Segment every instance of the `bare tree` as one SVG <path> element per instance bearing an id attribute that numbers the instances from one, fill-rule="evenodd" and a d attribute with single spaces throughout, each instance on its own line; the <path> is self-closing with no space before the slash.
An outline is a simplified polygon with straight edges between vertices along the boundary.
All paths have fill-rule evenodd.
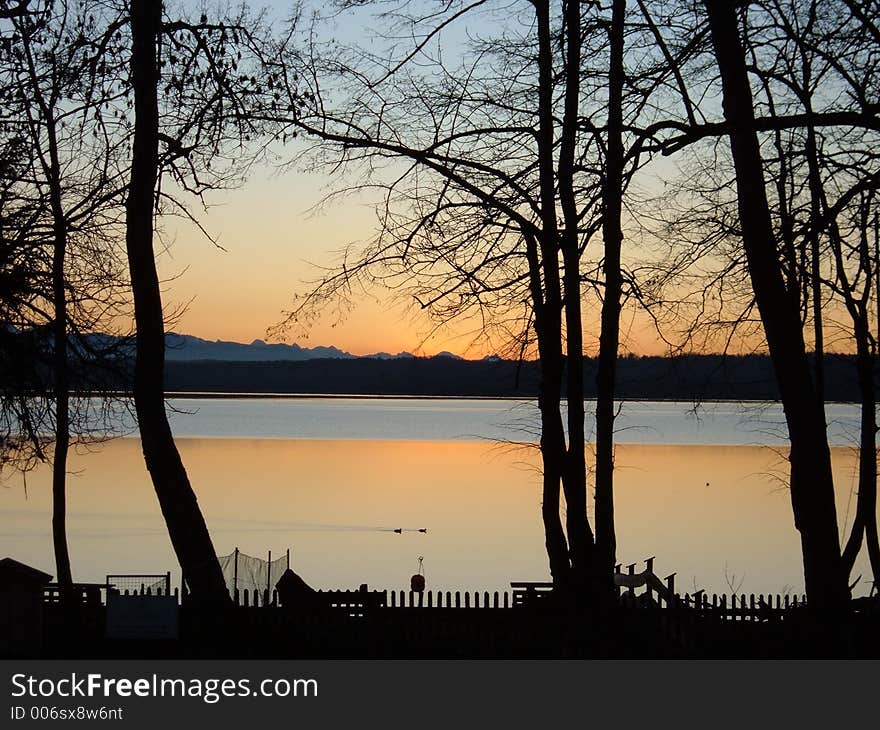
<path id="1" fill-rule="evenodd" d="M 808 593 L 819 607 L 841 603 L 848 568 L 837 559 L 834 501 L 825 427 L 822 363 L 827 315 L 838 307 L 855 314 L 848 335 L 855 343 L 859 309 L 843 290 L 858 298 L 871 296 L 863 290 L 867 260 L 857 255 L 857 225 L 842 243 L 837 218 L 845 213 L 850 222 L 860 218 L 852 212 L 862 194 L 876 188 L 876 173 L 870 150 L 877 127 L 876 109 L 873 105 L 875 77 L 871 35 L 845 2 L 792 3 L 770 0 L 734 11 L 729 4 L 715 3 L 710 14 L 714 64 L 694 63 L 680 72 L 693 98 L 711 98 L 716 68 L 721 70 L 725 121 L 664 118 L 643 130 L 647 139 L 668 154 L 697 151 L 693 175 L 681 180 L 683 208 L 678 225 L 667 231 L 681 239 L 682 224 L 693 231 L 695 244 L 673 254 L 674 266 L 657 275 L 674 289 L 684 281 L 682 270 L 703 270 L 691 299 L 696 326 L 729 337 L 742 328 L 757 342 L 764 337 L 776 367 L 787 418 L 792 427 L 791 486 L 796 525 L 802 532 Z M 685 2 L 679 16 L 692 18 L 694 39 L 700 35 L 703 19 Z M 718 134 L 731 137 L 732 168 L 717 143 Z M 806 453 L 823 463 L 820 471 L 800 464 Z M 863 445 L 874 442 L 873 428 L 865 422 L 869 436 L 862 435 Z M 671 306 L 672 315 L 681 323 L 683 306 Z M 808 332 L 812 334 L 814 357 L 806 355 Z M 859 468 L 863 478 L 876 469 L 864 464 Z M 813 570 L 826 573 L 817 583 L 810 575 Z M 813 410 L 802 403 L 806 398 L 816 403 Z M 710 120 L 715 110 L 703 103 Z M 870 501 L 871 485 L 864 490 Z"/>
<path id="2" fill-rule="evenodd" d="M 597 393 L 596 416 L 596 521 L 597 541 L 605 566 L 612 570 L 616 561 L 616 540 L 614 522 L 613 481 L 614 475 L 614 431 L 616 370 L 619 346 L 621 303 L 623 284 L 621 267 L 622 231 L 622 211 L 624 191 L 623 98 L 625 79 L 624 54 L 624 29 L 626 0 L 614 0 L 609 28 L 610 48 L 607 137 L 603 192 L 604 286 L 601 316 L 600 344 L 596 379 Z"/>
<path id="3" fill-rule="evenodd" d="M 499 42 L 478 40 L 456 69 L 433 58 L 426 47 L 465 14 L 477 12 L 485 3 L 457 6 L 425 24 L 415 16 L 404 21 L 421 37 L 411 49 L 385 63 L 355 49 L 329 60 L 309 59 L 308 66 L 335 71 L 324 78 L 316 76 L 308 93 L 293 87 L 286 105 L 299 110 L 290 125 L 331 145 L 343 167 L 367 169 L 386 157 L 402 160 L 403 171 L 386 189 L 382 231 L 375 245 L 327 279 L 289 314 L 288 323 L 309 317 L 315 306 L 377 277 L 409 292 L 440 320 L 476 314 L 480 323 L 515 323 L 519 353 L 535 348 L 541 361 L 541 449 L 543 464 L 543 517 L 551 574 L 559 588 L 601 582 L 594 538 L 587 516 L 584 441 L 581 258 L 585 243 L 597 228 L 596 220 L 584 221 L 598 209 L 598 183 L 591 170 L 579 163 L 586 142 L 579 128 L 583 95 L 579 62 L 584 28 L 579 4 L 566 4 L 564 13 L 546 0 L 522 7 L 523 35 Z M 437 81 L 413 75 L 415 57 L 433 62 Z M 562 388 L 568 393 L 568 437 L 563 426 Z M 559 517 L 563 492 L 566 506 L 565 530 Z M 324 88 L 330 78 L 340 81 L 338 92 Z M 610 569 L 603 585 L 610 589 Z"/>
<path id="4" fill-rule="evenodd" d="M 613 497 L 614 388 L 622 299 L 638 288 L 621 270 L 623 195 L 634 174 L 652 154 L 633 131 L 656 89 L 668 84 L 667 60 L 653 48 L 644 62 L 645 44 L 658 34 L 651 22 L 626 24 L 626 3 L 616 2 L 610 7 L 540 1 L 496 9 L 484 2 L 451 6 L 434 16 L 399 15 L 396 31 L 413 34 L 414 46 L 388 58 L 360 49 L 333 49 L 330 57 L 317 51 L 306 65 L 314 69 L 309 95 L 290 96 L 289 106 L 300 111 L 290 125 L 321 141 L 315 158 L 366 180 L 355 187 L 383 189 L 381 231 L 373 246 L 352 253 L 288 313 L 286 326 L 308 323 L 320 308 L 360 286 L 378 282 L 409 295 L 439 323 L 476 317 L 480 331 L 510 335 L 512 354 L 536 353 L 540 363 L 541 448 L 543 468 L 542 514 L 551 574 L 557 586 L 589 587 L 594 596 L 610 595 L 615 551 Z M 602 301 L 597 429 L 596 541 L 587 515 L 587 474 L 584 411 L 584 302 L 594 286 Z M 441 51 L 447 31 L 462 17 L 480 13 L 491 22 L 505 14 L 497 37 L 478 38 L 451 61 Z M 626 32 L 640 43 L 629 69 L 624 62 Z M 602 230 L 605 249 L 591 259 L 590 241 Z M 387 179 L 382 168 L 387 159 L 400 161 Z M 559 517 L 564 495 L 565 527 Z"/>
<path id="5" fill-rule="evenodd" d="M 41 258 L 45 265 L 26 300 L 18 299 L 18 325 L 17 342 L 28 341 L 45 354 L 30 361 L 29 393 L 17 383 L 19 407 L 14 416 L 24 422 L 35 457 L 46 458 L 44 429 L 52 427 L 53 537 L 58 582 L 66 596 L 73 582 L 66 536 L 66 481 L 67 457 L 72 437 L 89 432 L 92 409 L 88 399 L 71 400 L 71 390 L 83 396 L 90 378 L 82 376 L 85 366 L 96 370 L 116 366 L 88 336 L 95 328 L 110 328 L 113 320 L 123 312 L 126 301 L 122 294 L 125 283 L 112 240 L 121 181 L 119 165 L 121 142 L 117 122 L 103 113 L 119 94 L 106 81 L 112 74 L 97 75 L 95 49 L 102 40 L 94 36 L 94 9 L 87 3 L 75 6 L 64 2 L 31 8 L 31 12 L 13 16 L 11 25 L 12 41 L 3 56 L 3 84 L 8 96 L 6 127 L 26 151 L 17 171 L 15 194 L 29 215 L 18 219 L 17 238 L 28 246 L 48 252 Z M 41 370 L 48 377 L 47 388 L 39 387 Z M 47 408 L 38 406 L 40 393 L 48 396 Z"/>
<path id="6" fill-rule="evenodd" d="M 209 191 L 236 182 L 255 158 L 245 147 L 261 133 L 257 123 L 274 102 L 274 94 L 264 86 L 267 77 L 259 59 L 266 46 L 259 18 L 251 18 L 244 12 L 211 18 L 205 13 L 193 21 L 183 15 L 162 19 L 162 3 L 136 0 L 131 3 L 131 87 L 134 99 L 134 120 L 131 170 L 126 202 L 126 241 L 136 322 L 136 350 L 134 396 L 144 455 L 173 545 L 194 600 L 221 606 L 230 600 L 205 520 L 171 432 L 165 409 L 164 394 L 165 333 L 161 295 L 153 245 L 156 212 L 173 212 L 197 222 L 182 197 L 163 188 L 163 179 L 172 180 L 177 189 L 199 197 Z"/>
<path id="7" fill-rule="evenodd" d="M 381 232 L 373 248 L 346 256 L 341 272 L 332 272 L 289 313 L 288 324 L 310 319 L 318 307 L 358 285 L 381 282 L 406 292 L 441 321 L 464 315 L 519 324 L 521 352 L 533 342 L 540 358 L 545 535 L 553 580 L 563 586 L 584 566 L 596 577 L 613 564 L 613 415 L 621 301 L 628 292 L 645 302 L 663 285 L 681 286 L 681 273 L 715 259 L 710 281 L 696 277 L 695 312 L 704 322 L 711 308 L 723 319 L 710 325 L 723 334 L 745 325 L 767 339 L 790 429 L 793 509 L 802 540 L 808 596 L 819 609 L 839 607 L 847 594 L 841 566 L 822 390 L 823 312 L 822 274 L 831 248 L 821 249 L 827 213 L 814 197 L 818 190 L 810 149 L 820 147 L 824 130 L 880 131 L 870 93 L 823 101 L 809 90 L 832 69 L 846 80 L 849 72 L 822 50 L 803 45 L 804 28 L 775 21 L 744 23 L 728 3 L 707 3 L 709 24 L 696 3 L 638 3 L 638 20 L 627 21 L 624 3 L 586 8 L 535 2 L 518 15 L 504 7 L 509 24 L 493 39 L 478 38 L 455 66 L 441 53 L 443 33 L 468 13 L 493 13 L 486 2 L 445 7 L 437 16 L 395 15 L 414 40 L 412 48 L 388 55 L 336 47 L 329 56 L 316 49 L 309 59 L 311 95 L 292 95 L 284 77 L 292 127 L 322 140 L 318 160 L 362 175 L 363 185 L 383 188 Z M 699 233 L 694 247 L 643 269 L 650 279 L 639 283 L 622 266 L 623 193 L 644 158 L 700 148 L 714 156 L 686 182 L 696 207 L 686 215 Z M 597 542 L 585 517 L 583 458 L 581 284 L 595 283 L 603 298 L 597 429 Z M 602 274 L 584 262 L 589 240 L 601 228 L 605 242 Z M 569 399 L 567 443 L 559 394 L 564 382 Z M 811 322 L 816 357 L 808 357 L 804 329 Z M 725 100 L 721 120 L 712 96 L 720 89 Z M 564 531 L 559 518 L 561 488 L 567 508 Z M 586 59 L 609 59 L 599 75 Z M 769 140 L 777 156 L 766 157 L 760 140 Z M 762 96 L 757 102 L 748 74 L 756 77 Z M 732 168 L 719 141 L 729 138 Z M 388 182 L 380 178 L 382 168 L 395 164 Z M 764 184 L 772 173 L 773 204 Z"/>
<path id="8" fill-rule="evenodd" d="M 799 313 L 786 293 L 777 255 L 777 246 L 766 192 L 761 152 L 755 128 L 755 116 L 744 51 L 739 33 L 739 22 L 732 5 L 722 0 L 706 0 L 705 4 L 724 94 L 723 103 L 735 169 L 743 244 L 757 306 L 761 316 L 785 411 L 791 445 L 791 494 L 796 526 L 801 533 L 807 593 L 818 610 L 838 611 L 848 594 L 841 564 L 830 457 L 824 421 L 809 368 Z"/>

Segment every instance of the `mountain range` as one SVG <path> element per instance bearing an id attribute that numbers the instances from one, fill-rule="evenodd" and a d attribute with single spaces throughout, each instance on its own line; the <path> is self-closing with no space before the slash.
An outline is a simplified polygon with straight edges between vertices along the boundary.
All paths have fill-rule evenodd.
<path id="1" fill-rule="evenodd" d="M 516 362 L 493 355 L 470 361 L 445 351 L 431 357 L 418 357 L 405 352 L 394 355 L 380 352 L 360 357 L 332 346 L 307 348 L 297 345 L 213 341 L 177 333 L 167 333 L 165 384 L 167 392 L 273 394 L 315 394 L 534 398 L 541 390 L 540 364 L 534 361 Z M 621 399 L 662 400 L 777 400 L 779 396 L 771 361 L 767 355 L 690 354 L 673 357 L 645 356 L 622 356 L 617 365 L 617 396 Z M 80 391 L 97 389 L 127 391 L 132 387 L 134 344 L 131 339 L 91 333 L 83 339 L 83 359 L 72 357 L 71 381 Z M 17 368 L 0 367 L 0 387 L 33 370 L 39 380 L 43 375 L 50 382 L 49 363 L 41 357 L 47 343 L 51 343 L 51 331 L 20 332 L 0 325 L 3 342 L 0 354 Z M 824 359 L 825 393 L 828 401 L 855 402 L 860 397 L 853 355 L 827 353 Z M 586 399 L 596 397 L 596 358 L 584 357 L 583 372 Z M 104 359 L 94 363 L 89 360 L 93 353 L 103 353 Z"/>
<path id="2" fill-rule="evenodd" d="M 388 360 L 407 359 L 416 357 L 407 351 L 394 354 L 379 352 L 363 356 L 354 355 L 334 346 L 303 347 L 296 344 L 268 343 L 260 339 L 254 339 L 250 344 L 220 340 L 208 340 L 190 335 L 168 332 L 166 336 L 166 361 L 177 362 L 208 361 L 241 362 L 295 362 L 320 359 L 355 359 L 362 358 Z M 458 355 L 444 351 L 433 356 L 460 359 Z"/>

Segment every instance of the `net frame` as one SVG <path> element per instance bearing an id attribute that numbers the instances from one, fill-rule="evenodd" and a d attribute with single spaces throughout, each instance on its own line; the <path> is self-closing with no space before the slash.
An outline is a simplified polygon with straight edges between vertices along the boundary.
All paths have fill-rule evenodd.
<path id="1" fill-rule="evenodd" d="M 106 581 L 107 593 L 115 592 L 120 595 L 171 595 L 170 572 L 162 574 L 106 574 Z"/>

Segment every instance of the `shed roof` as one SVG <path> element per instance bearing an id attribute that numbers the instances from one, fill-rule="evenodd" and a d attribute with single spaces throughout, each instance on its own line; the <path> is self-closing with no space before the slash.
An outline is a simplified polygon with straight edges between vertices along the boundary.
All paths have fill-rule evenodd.
<path id="1" fill-rule="evenodd" d="M 20 582 L 32 582 L 40 585 L 44 585 L 50 583 L 52 579 L 52 575 L 8 557 L 0 559 L 0 584 L 8 581 L 11 579 L 16 579 Z"/>

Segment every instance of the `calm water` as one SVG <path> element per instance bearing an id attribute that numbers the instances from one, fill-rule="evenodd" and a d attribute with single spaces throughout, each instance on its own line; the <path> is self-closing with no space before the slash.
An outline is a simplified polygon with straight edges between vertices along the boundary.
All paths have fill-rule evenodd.
<path id="1" fill-rule="evenodd" d="M 539 415 L 535 401 L 480 399 L 430 399 L 307 397 L 270 399 L 194 398 L 171 400 L 173 428 L 177 437 L 212 438 L 299 439 L 459 441 L 490 440 L 538 442 Z M 689 403 L 632 401 L 623 403 L 617 422 L 618 443 L 666 444 L 784 445 L 787 438 L 781 406 L 764 403 Z M 857 444 L 858 408 L 850 404 L 830 404 L 827 411 L 832 445 Z M 587 430 L 591 433 L 593 402 L 587 402 Z M 128 419 L 125 427 L 131 432 L 135 425 Z"/>
<path id="2" fill-rule="evenodd" d="M 510 443 L 535 441 L 537 413 L 532 403 L 493 400 L 286 398 L 282 399 L 175 399 L 172 426 L 220 555 L 238 548 L 252 555 L 292 553 L 292 565 L 315 587 L 347 587 L 366 582 L 375 587 L 405 588 L 422 555 L 430 588 L 502 590 L 510 581 L 547 579 L 540 515 L 539 457 L 534 446 Z M 679 589 L 725 591 L 740 585 L 745 591 L 803 590 L 798 542 L 785 483 L 786 467 L 781 409 L 772 405 L 651 403 L 625 403 L 618 424 L 616 512 L 620 561 L 628 564 L 656 554 L 658 573 L 676 572 Z M 106 573 L 177 571 L 136 438 L 120 438 L 89 451 L 80 448 L 71 461 L 69 533 L 76 579 L 102 581 Z M 0 492 L 0 551 L 53 573 L 48 472 L 5 481 Z M 849 446 L 857 435 L 857 408 L 833 404 L 829 407 L 840 524 L 850 524 L 854 507 L 855 455 Z M 393 528 L 428 528 L 428 533 L 393 533 Z M 869 575 L 864 554 L 854 574 Z"/>

